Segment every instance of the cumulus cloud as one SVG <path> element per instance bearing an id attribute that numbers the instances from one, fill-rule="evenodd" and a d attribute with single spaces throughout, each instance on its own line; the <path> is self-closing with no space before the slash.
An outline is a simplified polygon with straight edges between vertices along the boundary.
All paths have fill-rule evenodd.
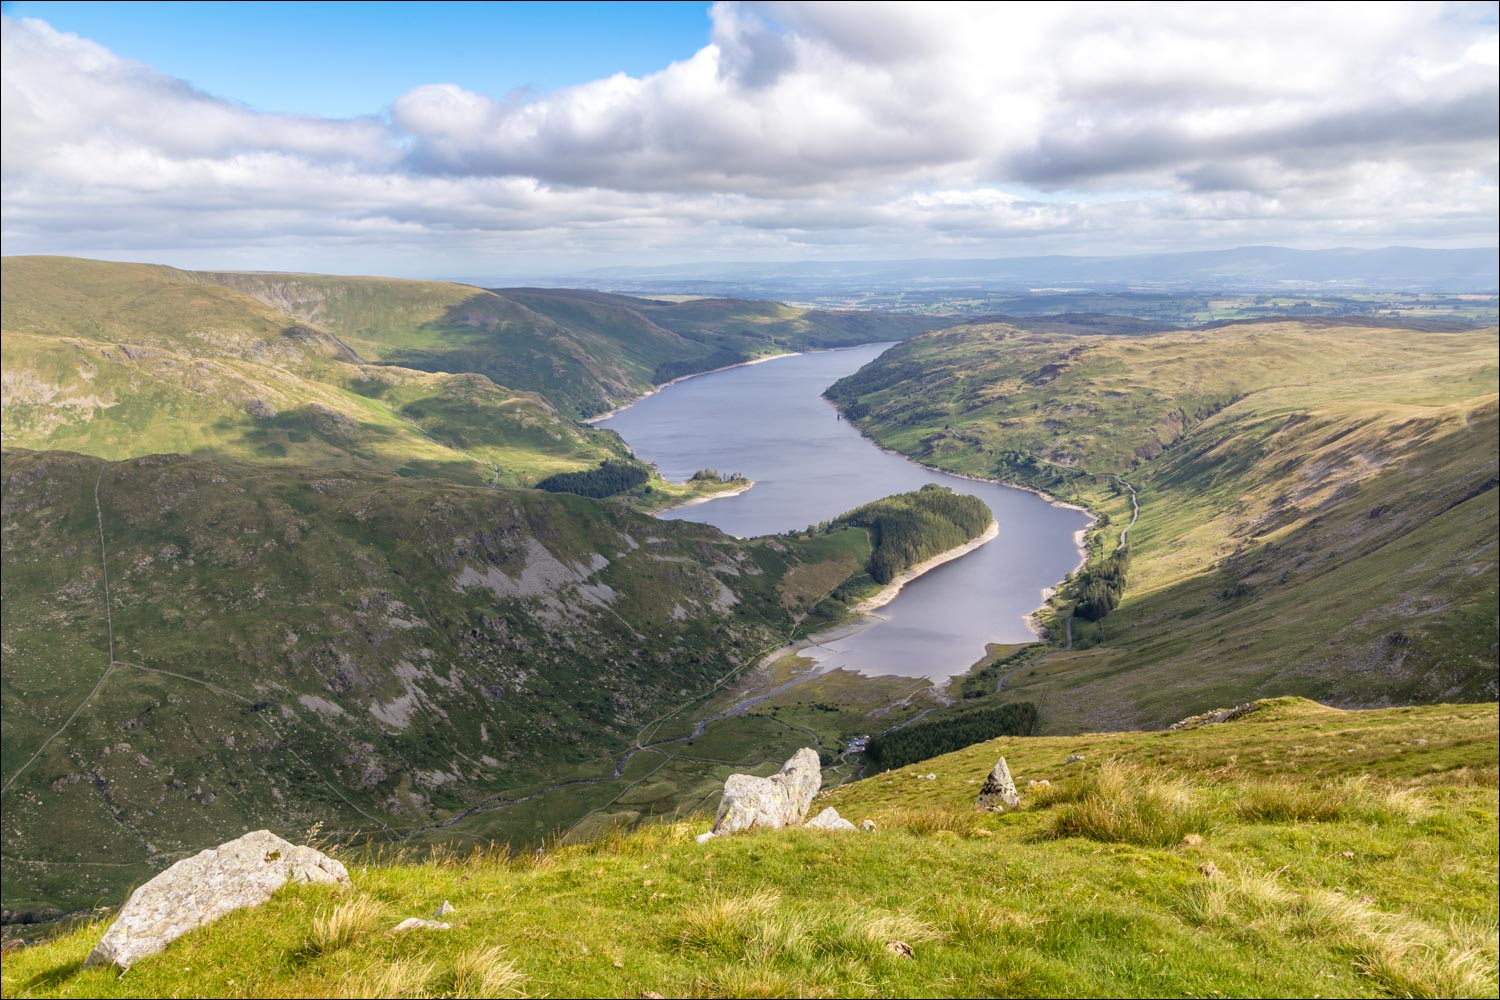
<path id="1" fill-rule="evenodd" d="M 464 255 L 539 254 L 594 263 L 615 255 L 795 255 L 801 251 L 870 255 L 1121 251 L 1242 242 L 1491 242 L 1497 219 L 1497 41 L 1492 5 L 988 5 L 718 3 L 702 49 L 643 78 L 621 74 L 541 95 L 487 96 L 440 80 L 399 95 L 373 95 L 370 116 L 344 120 L 253 111 L 34 20 L 3 19 L 3 193 L 6 252 L 273 247 L 387 248 Z"/>

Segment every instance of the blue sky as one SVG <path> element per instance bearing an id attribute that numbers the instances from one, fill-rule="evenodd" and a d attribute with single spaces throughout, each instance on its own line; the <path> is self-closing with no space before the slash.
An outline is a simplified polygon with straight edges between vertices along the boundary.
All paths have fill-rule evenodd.
<path id="1" fill-rule="evenodd" d="M 300 2 L 292 3 L 30 2 L 3 2 L 6 15 L 43 19 L 57 29 L 86 37 L 129 59 L 139 61 L 215 95 L 231 98 L 263 111 L 291 111 L 339 118 L 379 112 L 400 94 L 423 84 L 451 81 L 476 92 L 503 95 L 520 88 L 549 90 L 623 72 L 639 76 L 691 55 L 705 42 L 709 28 L 709 3 L 482 3 Z"/>
<path id="2" fill-rule="evenodd" d="M 201 266 L 513 279 L 621 264 L 1141 253 L 1243 246 L 1492 246 L 1500 214 L 1500 46 L 1494 3 L 1118 5 L 1046 4 L 721 2 L 672 4 L 66 4 L 17 1 L 3 4 L 0 212 L 5 253 L 56 253 Z"/>

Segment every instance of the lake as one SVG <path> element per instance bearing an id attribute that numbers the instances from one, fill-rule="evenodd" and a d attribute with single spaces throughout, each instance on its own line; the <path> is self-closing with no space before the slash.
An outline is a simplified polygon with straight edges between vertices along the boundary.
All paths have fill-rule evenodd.
<path id="1" fill-rule="evenodd" d="M 864 437 L 820 395 L 827 386 L 878 357 L 890 343 L 796 355 L 692 378 L 669 386 L 597 424 L 619 432 L 641 459 L 655 463 L 666 478 L 681 482 L 703 467 L 742 473 L 756 484 L 743 494 L 664 512 L 661 517 L 709 523 L 739 538 L 778 533 L 828 520 L 871 500 L 937 483 L 980 498 L 993 510 L 999 529 L 998 538 L 908 584 L 898 597 L 871 616 L 867 626 L 803 652 L 827 668 L 841 667 L 869 675 L 896 675 L 939 679 L 962 673 L 985 654 L 986 643 L 1021 643 L 1034 639 L 1024 617 L 1042 604 L 1044 588 L 1053 587 L 1082 560 L 1077 534 L 1090 523 L 1085 512 L 1052 504 L 1032 492 L 935 472 L 881 449 Z"/>

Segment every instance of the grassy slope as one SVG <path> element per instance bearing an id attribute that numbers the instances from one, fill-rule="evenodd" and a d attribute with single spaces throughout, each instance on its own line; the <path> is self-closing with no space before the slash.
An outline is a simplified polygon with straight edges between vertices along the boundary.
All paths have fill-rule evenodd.
<path id="1" fill-rule="evenodd" d="M 1277 323 L 1119 339 L 1033 335 L 990 325 L 936 333 L 901 346 L 830 391 L 874 437 L 925 462 L 966 473 L 1028 482 L 1083 500 L 1110 517 L 1095 539 L 1096 551 L 1111 551 L 1130 515 L 1129 498 L 1111 477 L 1123 473 L 1140 492 L 1141 519 L 1130 535 L 1132 562 L 1124 603 L 1100 625 L 1074 623 L 1078 649 L 1037 659 L 1005 680 L 1006 695 L 1043 704 L 1043 729 L 1057 731 L 1165 724 L 1185 712 L 1240 698 L 1294 692 L 1339 704 L 1496 697 L 1496 351 L 1494 330 L 1439 334 L 1318 323 Z"/>
<path id="2" fill-rule="evenodd" d="M 331 996 L 662 995 L 671 996 L 1496 995 L 1496 706 L 1444 706 L 1347 713 L 1288 699 L 1230 723 L 1171 733 L 1129 733 L 995 741 L 835 790 L 824 799 L 850 818 L 877 822 L 873 835 L 794 830 L 743 835 L 699 847 L 690 839 L 704 824 L 662 825 L 545 853 L 353 865 L 350 890 L 293 889 L 183 939 L 124 975 L 78 968 L 107 917 L 46 944 L 7 955 L 3 969 L 6 996 Z M 999 816 L 972 810 L 977 785 L 1002 753 L 1024 787 L 1022 810 Z M 456 907 L 450 932 L 393 937 L 387 930 L 405 916 L 427 916 L 445 898 Z M 911 959 L 888 949 L 895 940 L 911 946 Z"/>
<path id="3" fill-rule="evenodd" d="M 20 911 L 88 905 L 186 851 L 249 825 L 305 826 L 317 820 L 342 830 L 403 834 L 446 820 L 487 794 L 512 799 L 560 779 L 609 775 L 613 760 L 661 710 L 708 694 L 725 675 L 785 641 L 811 600 L 806 587 L 820 562 L 861 565 L 870 552 L 865 533 L 851 530 L 841 542 L 739 541 L 691 522 L 665 522 L 572 496 L 488 489 L 366 472 L 245 465 L 159 456 L 109 464 L 80 455 L 8 451 L 5 456 L 3 747 L 4 794 L 5 908 Z M 620 791 L 581 788 L 571 797 L 476 815 L 442 836 L 535 840 Z M 105 537 L 115 665 L 110 669 L 100 542 Z M 655 799 L 633 787 L 638 811 L 653 811 Z M 66 735 L 30 759 L 67 722 Z"/>
<path id="4" fill-rule="evenodd" d="M 909 337 L 941 323 L 912 317 L 808 310 L 773 303 L 728 299 L 667 303 L 609 294 L 548 289 L 484 289 L 448 283 L 303 275 L 274 275 L 219 272 L 199 275 L 250 295 L 302 321 L 333 332 L 368 360 L 429 371 L 481 373 L 504 385 L 540 393 L 571 415 L 589 417 L 629 401 L 658 384 L 657 369 L 664 363 L 679 364 L 683 373 L 714 367 L 724 351 L 735 361 L 791 350 L 838 346 Z"/>
<path id="5" fill-rule="evenodd" d="M 338 465 L 509 485 L 529 485 L 554 472 L 575 470 L 626 452 L 616 436 L 576 425 L 536 393 L 514 391 L 475 374 L 432 374 L 398 367 L 359 364 L 356 353 L 334 335 L 275 310 L 246 294 L 203 281 L 202 276 L 169 268 L 53 258 L 5 258 L 3 287 L 4 433 L 8 447 L 75 450 L 112 459 L 171 452 L 254 461 L 286 461 L 304 465 Z"/>

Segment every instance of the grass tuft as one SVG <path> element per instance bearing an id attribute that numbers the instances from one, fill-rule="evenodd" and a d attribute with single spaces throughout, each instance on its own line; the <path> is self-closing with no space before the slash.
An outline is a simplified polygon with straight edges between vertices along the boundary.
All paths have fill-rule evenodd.
<path id="1" fill-rule="evenodd" d="M 1081 837 L 1106 842 L 1117 842 L 1166 847 L 1178 844 L 1189 833 L 1205 833 L 1211 826 L 1211 811 L 1199 800 L 1199 793 L 1181 780 L 1149 775 L 1140 768 L 1114 761 L 1108 761 L 1081 777 L 1072 793 L 1075 798 L 1055 819 L 1049 834 L 1052 838 Z"/>
<path id="2" fill-rule="evenodd" d="M 316 915 L 313 919 L 308 941 L 308 951 L 320 954 L 332 952 L 348 947 L 376 931 L 383 913 L 383 907 L 371 897 L 362 895 L 354 899 L 338 903 Z"/>

